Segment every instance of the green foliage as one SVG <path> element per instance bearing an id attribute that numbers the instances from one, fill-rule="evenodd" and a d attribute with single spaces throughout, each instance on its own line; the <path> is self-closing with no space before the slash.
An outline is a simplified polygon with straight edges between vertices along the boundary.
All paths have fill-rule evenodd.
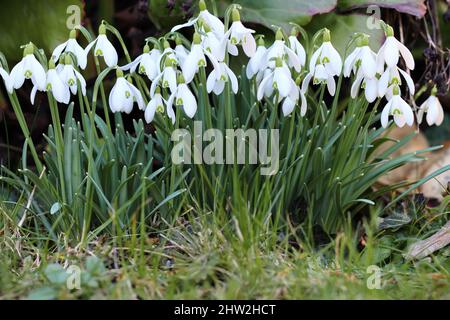
<path id="1" fill-rule="evenodd" d="M 74 104 L 70 104 L 67 112 L 62 134 L 64 145 L 58 145 L 54 129 L 51 125 L 47 136 L 48 148 L 44 155 L 44 170 L 39 173 L 27 168 L 26 151 L 22 169 L 17 174 L 4 167 L 7 176 L 0 178 L 14 188 L 19 196 L 19 200 L 25 207 L 15 213 L 16 219 L 25 216 L 32 220 L 35 228 L 44 227 L 55 241 L 62 232 L 70 239 L 85 240 L 89 232 L 89 239 L 107 231 L 111 234 L 127 232 L 136 220 L 143 224 L 157 212 L 165 218 L 176 216 L 176 211 L 170 200 L 180 194 L 181 190 L 170 191 L 164 184 L 168 171 L 163 167 L 155 171 L 153 152 L 153 139 L 144 133 L 143 121 L 134 122 L 135 135 L 126 132 L 120 116 L 116 116 L 116 127 L 114 133 L 109 130 L 105 123 L 99 116 L 95 116 L 95 122 L 99 130 L 92 131 L 94 125 L 86 113 L 82 122 L 76 121 L 72 116 Z"/>

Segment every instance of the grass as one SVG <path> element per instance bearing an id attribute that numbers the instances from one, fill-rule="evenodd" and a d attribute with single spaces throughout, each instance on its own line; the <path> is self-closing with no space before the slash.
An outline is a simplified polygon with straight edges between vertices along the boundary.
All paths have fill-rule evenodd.
<path id="1" fill-rule="evenodd" d="M 219 226 L 210 214 L 204 214 L 194 219 L 178 220 L 173 226 L 161 227 L 161 232 L 152 234 L 144 239 L 135 238 L 121 239 L 122 247 L 117 247 L 115 241 L 99 238 L 84 249 L 67 247 L 61 250 L 37 247 L 31 233 L 18 239 L 13 230 L 0 236 L 0 299 L 186 299 L 450 299 L 450 265 L 448 250 L 418 262 L 405 261 L 398 246 L 381 261 L 377 261 L 379 254 L 387 249 L 379 247 L 380 240 L 368 234 L 363 250 L 355 250 L 360 241 L 356 233 L 349 232 L 341 233 L 329 243 L 314 249 L 297 237 L 298 233 L 293 230 L 285 235 L 268 233 L 262 235 L 250 245 L 244 246 L 243 240 L 233 225 Z M 81 269 L 81 290 L 69 290 L 66 284 L 72 267 Z M 381 289 L 369 289 L 373 273 L 366 268 L 374 263 L 381 269 Z M 277 242 L 272 240 L 277 235 Z"/>

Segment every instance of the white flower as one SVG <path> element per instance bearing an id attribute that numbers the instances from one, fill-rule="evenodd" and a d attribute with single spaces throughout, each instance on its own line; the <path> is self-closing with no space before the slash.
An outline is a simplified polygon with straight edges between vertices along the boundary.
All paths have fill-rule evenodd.
<path id="1" fill-rule="evenodd" d="M 415 88 L 414 83 L 410 75 L 396 66 L 392 67 L 392 68 L 388 67 L 384 72 L 379 79 L 378 84 L 378 95 L 381 97 L 385 95 L 388 100 L 392 95 L 392 90 L 393 86 L 400 85 L 402 84 L 400 73 L 406 82 L 410 92 L 413 95 L 415 92 Z"/>
<path id="2" fill-rule="evenodd" d="M 47 71 L 46 84 L 46 91 L 51 92 L 56 101 L 66 104 L 70 103 L 70 90 L 68 85 L 62 81 L 60 77 L 55 68 L 53 60 L 50 60 L 49 65 L 49 70 Z M 38 89 L 35 85 L 31 92 L 31 103 L 34 104 L 35 96 Z"/>
<path id="3" fill-rule="evenodd" d="M 172 93 L 167 102 L 167 106 L 168 110 L 171 109 L 173 104 L 177 106 L 182 106 L 185 113 L 189 118 L 193 118 L 197 110 L 197 102 L 193 94 L 187 85 L 184 81 L 183 77 L 181 75 L 180 83 L 177 88 L 175 92 Z"/>
<path id="4" fill-rule="evenodd" d="M 34 45 L 29 43 L 24 50 L 24 56 L 22 60 L 12 69 L 6 86 L 9 93 L 12 93 L 13 89 L 19 89 L 24 83 L 25 79 L 30 79 L 35 87 L 41 91 L 45 91 L 46 83 L 46 72 L 42 66 L 33 54 L 34 50 Z"/>
<path id="5" fill-rule="evenodd" d="M 85 69 L 87 64 L 87 53 L 78 43 L 76 39 L 76 30 L 72 30 L 70 33 L 69 40 L 57 46 L 52 53 L 52 57 L 55 63 L 58 60 L 60 56 L 63 52 L 70 52 L 74 54 L 77 59 L 77 64 L 81 69 Z"/>
<path id="6" fill-rule="evenodd" d="M 381 118 L 381 123 L 384 128 L 386 128 L 388 124 L 389 119 L 388 119 L 391 114 L 393 116 L 394 120 L 398 127 L 403 127 L 406 123 L 408 126 L 412 126 L 414 122 L 414 115 L 412 110 L 410 106 L 400 97 L 399 92 L 398 86 L 395 86 L 393 90 L 393 97 L 388 102 L 382 111 Z"/>
<path id="7" fill-rule="evenodd" d="M 394 33 L 392 27 L 388 25 L 386 32 L 386 39 L 384 43 L 380 49 L 378 53 L 377 60 L 377 69 L 380 73 L 382 71 L 385 63 L 390 68 L 397 66 L 400 54 L 401 54 L 403 58 L 408 69 L 413 70 L 415 66 L 414 59 L 409 49 L 403 44 L 394 37 Z"/>
<path id="8" fill-rule="evenodd" d="M 291 34 L 288 39 L 291 49 L 294 51 L 297 56 L 299 60 L 301 65 L 304 66 L 306 62 L 306 54 L 305 50 L 303 46 L 298 40 L 296 36 Z"/>
<path id="9" fill-rule="evenodd" d="M 354 98 L 358 95 L 359 89 L 363 86 L 365 90 L 365 96 L 368 102 L 373 102 L 378 95 L 378 81 L 376 77 L 376 54 L 372 51 L 368 45 L 368 37 L 364 36 L 360 41 L 358 45 L 355 49 L 346 59 L 344 63 L 344 76 L 349 77 L 352 72 L 356 74 L 356 77 L 351 88 L 351 97 Z"/>
<path id="10" fill-rule="evenodd" d="M 183 65 L 186 59 L 189 54 L 189 51 L 185 48 L 183 44 L 180 43 L 176 44 L 176 45 L 174 50 L 180 65 Z"/>
<path id="11" fill-rule="evenodd" d="M 334 77 L 340 75 L 342 67 L 342 61 L 340 56 L 336 49 L 332 45 L 330 41 L 330 35 L 328 30 L 325 30 L 324 35 L 324 40 L 322 44 L 312 55 L 309 67 L 310 70 L 303 82 L 302 87 L 303 92 L 306 92 L 306 89 L 311 79 L 313 79 L 313 84 L 326 83 L 330 95 L 334 96 L 336 88 Z"/>
<path id="12" fill-rule="evenodd" d="M 273 44 L 267 50 L 265 60 L 267 65 L 273 69 L 275 61 L 274 63 L 275 58 L 280 58 L 284 59 L 285 55 L 287 58 L 287 62 L 289 67 L 293 67 L 297 72 L 301 72 L 301 68 L 305 63 L 306 58 L 300 58 L 292 49 L 288 47 L 282 39 L 283 36 L 281 30 L 278 30 L 276 34 L 276 38 Z"/>
<path id="13" fill-rule="evenodd" d="M 266 54 L 267 49 L 265 48 L 263 39 L 259 39 L 259 44 L 254 55 L 249 59 L 246 69 L 246 74 L 248 79 L 254 78 L 253 77 L 253 76 L 265 68 L 266 66 L 264 58 Z"/>
<path id="14" fill-rule="evenodd" d="M 108 67 L 115 67 L 118 62 L 118 55 L 114 47 L 108 39 L 106 35 L 106 28 L 103 23 L 99 28 L 99 33 L 98 37 L 89 44 L 85 49 L 86 55 L 95 44 L 94 53 L 95 56 L 101 56 L 104 58 L 105 62 Z"/>
<path id="15" fill-rule="evenodd" d="M 217 58 L 212 55 L 202 47 L 201 42 L 201 38 L 198 33 L 194 33 L 193 42 L 191 49 L 182 66 L 183 77 L 184 77 L 186 83 L 190 83 L 193 79 L 196 73 L 198 73 L 200 67 L 205 67 L 207 64 L 205 55 L 207 56 L 212 63 L 215 69 L 219 69 Z"/>
<path id="16" fill-rule="evenodd" d="M 232 91 L 236 94 L 238 91 L 238 82 L 236 77 L 232 70 L 223 62 L 220 62 L 215 69 L 212 70 L 207 79 L 206 88 L 207 86 L 207 92 L 209 93 L 213 91 L 216 95 L 220 95 L 224 90 L 225 84 L 230 79 Z"/>
<path id="17" fill-rule="evenodd" d="M 441 125 L 444 119 L 444 114 L 442 106 L 439 100 L 435 95 L 436 94 L 436 90 L 434 87 L 432 93 L 429 98 L 423 102 L 419 108 L 418 115 L 418 122 L 421 123 L 423 118 L 423 114 L 426 112 L 427 113 L 426 118 L 427 122 L 430 126 L 434 124 L 438 126 Z"/>
<path id="18" fill-rule="evenodd" d="M 232 11 L 232 18 L 233 22 L 230 27 L 228 31 L 224 34 L 224 41 L 228 40 L 228 52 L 233 55 L 237 55 L 238 54 L 236 46 L 241 44 L 244 52 L 248 57 L 252 57 L 255 53 L 256 49 L 256 42 L 252 34 L 256 31 L 244 27 L 240 20 L 240 15 L 238 10 L 235 7 Z"/>
<path id="19" fill-rule="evenodd" d="M 139 56 L 132 62 L 120 68 L 125 71 L 130 69 L 130 73 L 135 73 L 138 67 L 138 72 L 145 75 L 152 81 L 155 79 L 159 72 L 159 67 L 157 63 L 161 55 L 160 51 L 157 49 L 150 50 L 149 46 L 145 44 L 144 48 L 143 53 Z"/>
<path id="20" fill-rule="evenodd" d="M 155 94 L 151 100 L 149 102 L 147 106 L 144 114 L 146 122 L 149 123 L 153 121 L 156 112 L 163 113 L 164 113 L 164 107 L 165 101 L 161 96 L 159 87 L 158 87 Z M 172 124 L 174 124 L 176 120 L 174 111 L 173 110 L 171 106 L 167 108 L 167 113 L 172 122 Z"/>
<path id="21" fill-rule="evenodd" d="M 165 62 L 165 67 L 163 70 L 153 81 L 150 88 L 150 95 L 152 98 L 154 94 L 157 86 L 161 79 L 161 86 L 164 88 L 169 88 L 171 93 L 175 92 L 177 90 L 177 86 L 176 71 L 173 65 L 173 61 L 169 60 L 171 59 L 166 59 Z"/>
<path id="22" fill-rule="evenodd" d="M 138 105 L 139 109 L 144 110 L 145 106 L 144 101 L 140 92 L 136 87 L 124 78 L 122 70 L 117 69 L 117 80 L 115 84 L 111 90 L 109 98 L 109 102 L 110 108 L 112 112 L 121 112 L 130 113 L 132 110 L 135 101 Z"/>
<path id="23" fill-rule="evenodd" d="M 195 32 L 193 43 L 191 47 L 191 51 L 186 58 L 182 67 L 183 75 L 186 83 L 190 83 L 193 79 L 195 75 L 198 71 L 200 67 L 205 67 L 207 63 L 206 64 L 206 59 L 203 48 L 201 45 L 201 39 L 199 34 Z"/>
<path id="24" fill-rule="evenodd" d="M 76 70 L 74 68 L 72 64 L 71 59 L 69 55 L 65 55 L 65 63 L 60 73 L 59 74 L 60 79 L 67 85 L 69 86 L 70 90 L 74 96 L 77 92 L 78 86 L 77 79 L 80 83 L 82 93 L 84 97 L 86 94 L 86 82 L 82 75 Z"/>
<path id="25" fill-rule="evenodd" d="M 289 94 L 284 100 L 282 106 L 282 111 L 284 116 L 288 116 L 294 109 L 297 104 L 298 104 L 299 98 L 301 99 L 300 111 L 300 115 L 303 117 L 306 113 L 307 107 L 307 101 L 305 96 L 305 92 L 301 90 L 296 82 L 294 82 L 291 86 L 291 90 Z"/>
<path id="26" fill-rule="evenodd" d="M 260 100 L 262 99 L 264 95 L 268 97 L 272 95 L 273 90 L 277 90 L 279 99 L 280 100 L 288 96 L 291 91 L 292 84 L 295 86 L 295 82 L 292 80 L 290 72 L 287 66 L 282 62 L 281 58 L 276 58 L 276 65 L 274 70 L 270 72 L 266 73 L 264 78 L 261 82 L 258 89 L 257 94 L 257 99 Z"/>
<path id="27" fill-rule="evenodd" d="M 222 38 L 219 38 L 214 32 L 213 33 L 209 27 L 204 25 L 205 30 L 205 35 L 202 35 L 202 40 L 201 44 L 203 48 L 205 51 L 210 53 L 219 61 L 223 61 L 224 59 L 225 52 L 226 42 L 222 41 L 223 40 L 223 36 L 222 34 Z"/>
<path id="28" fill-rule="evenodd" d="M 199 7 L 200 11 L 198 16 L 196 18 L 192 19 L 186 23 L 176 26 L 170 31 L 173 32 L 185 27 L 189 27 L 195 24 L 199 20 L 208 24 L 214 33 L 219 36 L 224 34 L 224 25 L 222 21 L 208 11 L 205 4 L 204 0 L 199 0 Z"/>

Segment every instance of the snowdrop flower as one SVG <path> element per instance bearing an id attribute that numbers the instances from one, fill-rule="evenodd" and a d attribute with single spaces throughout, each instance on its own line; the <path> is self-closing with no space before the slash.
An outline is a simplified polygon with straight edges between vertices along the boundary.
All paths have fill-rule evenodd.
<path id="1" fill-rule="evenodd" d="M 310 81 L 313 78 L 313 84 L 326 83 L 330 95 L 334 96 L 336 88 L 334 77 L 340 75 L 342 67 L 342 61 L 340 56 L 336 49 L 332 45 L 330 41 L 330 33 L 328 29 L 325 29 L 323 36 L 323 43 L 312 55 L 309 67 L 310 71 L 305 78 L 302 85 L 302 89 L 305 93 Z"/>
<path id="2" fill-rule="evenodd" d="M 351 88 L 351 97 L 354 98 L 358 95 L 359 89 L 363 86 L 365 90 L 365 96 L 368 102 L 373 102 L 378 95 L 378 82 L 376 76 L 376 54 L 372 51 L 368 45 L 369 43 L 368 36 L 364 36 L 359 39 L 358 45 L 355 49 L 346 59 L 344 63 L 344 76 L 349 77 L 352 71 L 356 74 L 356 78 Z"/>
<path id="3" fill-rule="evenodd" d="M 294 26 L 291 31 L 291 35 L 288 37 L 288 41 L 291 48 L 294 52 L 298 58 L 299 62 L 300 62 L 301 66 L 304 66 L 306 62 L 306 53 L 304 48 L 302 44 L 298 41 L 297 36 L 297 30 Z"/>
<path id="4" fill-rule="evenodd" d="M 307 101 L 305 96 L 305 92 L 302 91 L 299 87 L 301 81 L 299 76 L 295 82 L 291 84 L 291 91 L 290 91 L 288 96 L 284 99 L 282 106 L 282 110 L 283 114 L 285 117 L 292 113 L 295 107 L 298 103 L 299 99 L 301 99 L 300 110 L 300 114 L 302 117 L 306 114 L 307 108 Z"/>
<path id="5" fill-rule="evenodd" d="M 117 69 L 116 72 L 117 80 L 115 84 L 111 90 L 109 98 L 109 102 L 110 108 L 112 112 L 124 112 L 128 114 L 132 111 L 133 105 L 135 101 L 137 103 L 140 110 L 144 110 L 145 106 L 143 98 L 140 92 L 133 84 L 126 80 L 123 76 L 123 72 L 121 69 Z"/>
<path id="6" fill-rule="evenodd" d="M 146 122 L 149 123 L 153 121 L 156 112 L 160 113 L 164 113 L 164 107 L 165 101 L 161 95 L 159 86 L 158 88 L 157 86 L 154 97 L 149 101 L 144 114 Z M 172 122 L 172 124 L 175 124 L 175 114 L 171 106 L 167 108 L 167 113 Z"/>
<path id="7" fill-rule="evenodd" d="M 255 53 L 256 49 L 256 42 L 252 34 L 256 31 L 244 27 L 240 20 L 240 15 L 238 10 L 235 7 L 232 11 L 232 23 L 228 31 L 225 33 L 223 42 L 228 40 L 228 52 L 233 55 L 237 55 L 238 53 L 236 45 L 242 45 L 244 52 L 248 57 L 252 57 Z"/>
<path id="8" fill-rule="evenodd" d="M 204 50 L 208 52 L 214 56 L 219 61 L 223 61 L 224 59 L 226 47 L 226 43 L 223 39 L 223 34 L 221 38 L 215 34 L 212 30 L 207 24 L 203 23 L 202 25 L 205 32 L 205 34 L 201 36 L 202 40 L 201 44 Z"/>
<path id="9" fill-rule="evenodd" d="M 199 0 L 199 10 L 200 10 L 199 14 L 196 18 L 192 19 L 186 23 L 176 26 L 170 32 L 174 32 L 181 29 L 181 28 L 193 26 L 196 22 L 200 20 L 206 22 L 211 28 L 215 34 L 219 36 L 224 34 L 224 25 L 221 20 L 209 12 L 206 7 L 204 0 Z"/>
<path id="10" fill-rule="evenodd" d="M 143 48 L 143 53 L 139 56 L 132 62 L 120 68 L 125 71 L 130 69 L 130 73 L 134 73 L 138 68 L 138 72 L 145 75 L 152 81 L 155 79 L 159 72 L 159 67 L 157 63 L 161 55 L 160 51 L 157 49 L 150 50 L 150 48 L 147 43 Z"/>
<path id="11" fill-rule="evenodd" d="M 436 96 L 437 89 L 434 87 L 429 98 L 423 102 L 419 108 L 418 115 L 418 122 L 421 123 L 425 112 L 427 113 L 426 118 L 427 122 L 430 126 L 434 124 L 438 126 L 441 125 L 444 119 L 444 114 L 442 106 L 439 100 Z"/>
<path id="12" fill-rule="evenodd" d="M 291 86 L 296 84 L 294 83 L 291 77 L 290 71 L 280 58 L 277 58 L 275 68 L 272 72 L 267 73 L 264 78 L 261 82 L 258 89 L 257 94 L 257 99 L 261 100 L 264 95 L 268 97 L 272 95 L 273 90 L 277 90 L 279 99 L 280 100 L 288 96 L 291 91 Z"/>
<path id="13" fill-rule="evenodd" d="M 70 91 L 69 86 L 60 79 L 60 77 L 55 68 L 55 64 L 53 60 L 54 59 L 50 59 L 49 64 L 49 68 L 47 72 L 46 83 L 46 87 L 44 91 L 51 92 L 56 101 L 61 103 L 68 104 L 70 101 Z M 34 86 L 31 92 L 31 103 L 34 104 L 35 97 L 38 87 Z"/>
<path id="14" fill-rule="evenodd" d="M 59 74 L 60 79 L 67 85 L 69 86 L 70 90 L 74 95 L 77 94 L 78 86 L 77 80 L 78 81 L 79 81 L 81 88 L 81 90 L 84 97 L 86 94 L 86 82 L 82 75 L 76 70 L 74 68 L 72 64 L 71 58 L 69 55 L 65 55 L 65 63 L 63 67 L 63 68 Z"/>
<path id="15" fill-rule="evenodd" d="M 264 40 L 261 37 L 258 41 L 258 46 L 255 53 L 249 60 L 246 69 L 246 74 L 248 79 L 254 78 L 252 77 L 267 66 L 264 62 L 264 58 L 266 54 L 267 50 L 264 44 Z"/>
<path id="16" fill-rule="evenodd" d="M 182 66 L 183 75 L 186 83 L 190 83 L 193 79 L 195 75 L 198 71 L 200 67 L 206 67 L 206 60 L 203 48 L 201 45 L 201 38 L 198 33 L 194 33 L 192 46 L 190 52 L 186 58 L 184 63 Z"/>
<path id="17" fill-rule="evenodd" d="M 402 84 L 400 73 L 406 82 L 409 90 L 412 95 L 415 93 L 415 88 L 414 83 L 410 75 L 396 66 L 386 69 L 381 76 L 378 81 L 378 95 L 381 97 L 385 95 L 388 100 L 392 97 L 392 90 L 394 86 L 398 86 Z"/>
<path id="18" fill-rule="evenodd" d="M 382 71 L 385 63 L 390 69 L 397 66 L 400 54 L 401 54 L 403 58 L 408 69 L 413 70 L 415 66 L 414 59 L 409 49 L 403 44 L 394 37 L 394 32 L 392 26 L 387 26 L 386 31 L 386 39 L 384 43 L 380 49 L 378 53 L 377 60 L 377 70 Z"/>
<path id="19" fill-rule="evenodd" d="M 207 79 L 207 84 L 206 82 L 207 90 L 208 94 L 213 91 L 216 95 L 220 95 L 224 90 L 225 84 L 229 79 L 230 80 L 233 93 L 237 95 L 238 89 L 238 82 L 236 77 L 232 70 L 223 62 L 218 63 L 218 67 L 212 70 Z"/>
<path id="20" fill-rule="evenodd" d="M 276 33 L 275 40 L 271 47 L 268 48 L 265 59 L 266 63 L 270 68 L 274 68 L 274 61 L 276 58 L 280 58 L 284 59 L 285 55 L 287 58 L 287 62 L 289 66 L 294 68 L 297 72 L 300 72 L 302 66 L 306 62 L 303 59 L 303 64 L 300 58 L 297 55 L 294 51 L 287 46 L 283 40 L 283 34 L 279 28 Z"/>
<path id="21" fill-rule="evenodd" d="M 99 33 L 98 37 L 89 44 L 85 49 L 86 55 L 95 44 L 94 53 L 95 56 L 101 56 L 104 58 L 105 62 L 108 67 L 116 67 L 118 60 L 118 55 L 114 47 L 108 39 L 106 35 L 106 26 L 102 23 L 99 28 Z"/>
<path id="22" fill-rule="evenodd" d="M 184 46 L 182 43 L 181 39 L 178 37 L 176 39 L 176 45 L 174 51 L 176 56 L 178 60 L 180 65 L 183 65 L 186 59 L 189 54 L 189 52 Z"/>
<path id="23" fill-rule="evenodd" d="M 163 70 L 153 81 L 150 90 L 150 96 L 153 97 L 155 93 L 156 88 L 160 81 L 162 82 L 162 87 L 165 88 L 169 88 L 171 93 L 175 92 L 177 89 L 177 80 L 176 71 L 174 67 L 174 61 L 170 59 L 166 59 L 165 62 L 165 66 Z"/>
<path id="24" fill-rule="evenodd" d="M 391 100 L 390 99 L 384 108 L 383 108 L 381 116 L 381 123 L 384 128 L 386 128 L 388 124 L 389 119 L 388 119 L 391 114 L 394 120 L 398 127 L 403 127 L 406 123 L 408 126 L 412 126 L 414 121 L 414 115 L 412 110 L 410 106 L 400 97 L 399 92 L 399 87 L 396 85 L 393 89 L 393 96 Z"/>
<path id="25" fill-rule="evenodd" d="M 6 86 L 9 93 L 12 93 L 13 89 L 19 89 L 24 83 L 25 79 L 30 79 L 35 87 L 41 91 L 45 91 L 46 83 L 46 75 L 45 70 L 33 54 L 34 50 L 34 45 L 31 43 L 26 46 L 24 50 L 24 54 L 22 59 L 11 71 L 9 78 L 7 78 L 8 82 Z"/>
<path id="26" fill-rule="evenodd" d="M 70 52 L 74 54 L 77 59 L 78 66 L 82 69 L 85 69 L 87 64 L 87 53 L 78 43 L 76 39 L 76 30 L 74 29 L 70 31 L 69 40 L 57 46 L 52 53 L 52 57 L 55 63 L 59 58 L 63 52 Z"/>
<path id="27" fill-rule="evenodd" d="M 167 110 L 171 109 L 173 104 L 177 106 L 182 106 L 185 113 L 189 118 L 193 118 L 197 110 L 197 102 L 195 97 L 185 82 L 182 74 L 180 74 L 178 80 L 179 84 L 175 92 L 172 93 L 167 102 Z"/>

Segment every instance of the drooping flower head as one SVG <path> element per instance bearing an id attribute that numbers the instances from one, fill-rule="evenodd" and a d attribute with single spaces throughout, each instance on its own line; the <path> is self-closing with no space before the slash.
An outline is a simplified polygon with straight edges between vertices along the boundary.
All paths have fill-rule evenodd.
<path id="1" fill-rule="evenodd" d="M 204 0 L 199 0 L 199 9 L 200 11 L 197 17 L 192 19 L 186 23 L 176 26 L 172 28 L 171 32 L 174 32 L 183 28 L 193 26 L 198 20 L 203 21 L 207 23 L 215 34 L 220 37 L 224 35 L 224 25 L 221 20 L 212 14 L 208 11 Z"/>
<path id="2" fill-rule="evenodd" d="M 106 35 L 106 26 L 102 23 L 99 28 L 99 33 L 98 37 L 89 44 L 85 49 L 86 55 L 95 44 L 94 53 L 95 56 L 101 56 L 104 58 L 105 62 L 108 67 L 113 67 L 117 66 L 118 60 L 118 55 L 114 47 L 108 39 Z"/>
<path id="3" fill-rule="evenodd" d="M 76 70 L 72 64 L 72 60 L 69 54 L 65 54 L 64 58 L 65 62 L 63 67 L 59 74 L 61 80 L 67 85 L 68 85 L 73 95 L 77 94 L 78 88 L 78 82 L 80 85 L 82 93 L 84 97 L 86 94 L 86 82 L 83 76 Z"/>
<path id="4" fill-rule="evenodd" d="M 385 63 L 389 69 L 390 68 L 396 67 L 399 61 L 400 54 L 402 56 L 408 69 L 413 70 L 415 66 L 414 59 L 410 51 L 404 44 L 397 40 L 394 36 L 394 31 L 392 27 L 387 24 L 385 29 L 386 39 L 384 43 L 381 47 L 378 53 L 377 60 L 377 69 L 380 73 L 383 70 Z"/>
<path id="5" fill-rule="evenodd" d="M 369 46 L 369 40 L 367 35 L 359 36 L 357 46 L 354 50 L 346 59 L 344 63 L 344 76 L 349 77 L 352 71 L 356 76 L 356 77 L 351 88 L 351 97 L 355 99 L 361 87 L 364 87 L 366 100 L 369 102 L 373 102 L 378 95 L 378 80 L 376 76 L 376 55 Z"/>
<path id="6" fill-rule="evenodd" d="M 248 79 L 250 79 L 259 72 L 263 70 L 266 66 L 265 61 L 265 57 L 267 50 L 265 46 L 264 40 L 262 36 L 258 40 L 258 46 L 255 53 L 249 60 L 247 64 L 246 71 L 246 75 Z"/>
<path id="7" fill-rule="evenodd" d="M 274 68 L 275 59 L 280 58 L 286 61 L 289 67 L 293 67 L 297 72 L 301 72 L 301 68 L 304 64 L 304 60 L 302 65 L 302 59 L 290 48 L 286 45 L 283 39 L 283 34 L 280 28 L 276 31 L 275 40 L 273 44 L 267 50 L 265 57 L 265 64 L 271 68 Z"/>
<path id="8" fill-rule="evenodd" d="M 386 128 L 389 120 L 389 116 L 393 116 L 394 121 L 398 127 L 403 127 L 406 123 L 408 126 L 412 126 L 414 122 L 414 115 L 412 110 L 410 106 L 403 100 L 399 94 L 399 88 L 396 84 L 393 89 L 393 96 L 388 102 L 385 106 L 382 111 L 381 118 L 381 123 L 384 128 Z"/>
<path id="9" fill-rule="evenodd" d="M 145 106 L 143 98 L 139 90 L 129 81 L 124 78 L 122 69 L 118 68 L 116 71 L 117 80 L 116 83 L 111 90 L 109 98 L 109 102 L 110 108 L 112 112 L 120 112 L 131 113 L 135 101 L 138 105 L 139 109 L 144 110 Z"/>
<path id="10" fill-rule="evenodd" d="M 197 102 L 195 97 L 185 82 L 182 74 L 178 74 L 178 85 L 175 91 L 172 93 L 167 102 L 167 106 L 168 110 L 172 109 L 173 103 L 175 106 L 182 107 L 185 113 L 189 118 L 193 118 L 197 110 Z"/>
<path id="11" fill-rule="evenodd" d="M 155 113 L 159 113 L 163 114 L 165 110 L 164 105 L 168 105 L 167 104 L 163 97 L 162 98 L 160 87 L 156 87 L 155 93 L 153 97 L 149 102 L 146 108 L 144 116 L 147 123 L 149 123 L 153 121 L 155 114 Z M 171 119 L 173 125 L 174 123 L 175 125 L 176 117 L 175 119 L 175 114 L 171 106 L 167 106 L 167 114 L 170 119 Z"/>
<path id="12" fill-rule="evenodd" d="M 418 112 L 418 122 L 421 123 L 423 118 L 424 113 L 427 113 L 426 118 L 427 122 L 430 126 L 434 124 L 438 126 L 441 125 L 444 119 L 444 114 L 442 106 L 439 100 L 436 96 L 437 91 L 436 87 L 433 87 L 431 94 L 420 106 Z"/>
<path id="13" fill-rule="evenodd" d="M 61 103 L 68 104 L 70 101 L 70 89 L 67 83 L 63 82 L 55 68 L 55 63 L 53 59 L 49 60 L 47 75 L 46 76 L 46 85 L 45 92 L 51 92 L 56 101 Z M 35 85 L 31 92 L 31 103 L 34 104 L 35 96 L 38 90 L 38 89 Z"/>
<path id="14" fill-rule="evenodd" d="M 54 50 L 52 54 L 52 58 L 56 63 L 63 52 L 70 52 L 76 57 L 78 66 L 82 69 L 85 69 L 87 64 L 87 53 L 78 43 L 76 39 L 77 31 L 74 29 L 70 31 L 69 40 L 57 46 Z"/>
<path id="15" fill-rule="evenodd" d="M 242 23 L 240 19 L 240 14 L 237 8 L 233 7 L 231 15 L 232 19 L 232 23 L 229 29 L 224 36 L 224 41 L 228 41 L 227 46 L 229 54 L 236 55 L 238 54 L 237 45 L 241 45 L 245 54 L 249 57 L 251 57 L 255 54 L 256 48 L 256 42 L 252 34 L 256 31 L 246 28 Z"/>
<path id="16" fill-rule="evenodd" d="M 342 67 L 342 61 L 340 55 L 331 43 L 330 39 L 331 39 L 330 33 L 328 29 L 324 29 L 323 34 L 323 43 L 313 54 L 309 66 L 309 72 L 305 78 L 302 85 L 302 90 L 305 92 L 310 80 L 313 79 L 313 84 L 321 84 L 326 83 L 330 95 L 334 96 L 336 88 L 334 77 L 340 75 Z"/>
<path id="17" fill-rule="evenodd" d="M 159 73 L 159 67 L 157 64 L 159 59 L 161 55 L 160 51 L 156 48 L 150 50 L 150 45 L 146 44 L 143 49 L 143 53 L 137 57 L 134 61 L 120 68 L 124 71 L 130 70 L 130 73 L 135 73 L 137 68 L 139 73 L 148 76 L 149 80 L 153 81 Z"/>
<path id="18" fill-rule="evenodd" d="M 12 69 L 6 85 L 8 92 L 12 93 L 14 89 L 19 89 L 24 83 L 26 79 L 32 80 L 33 85 L 38 89 L 36 90 L 45 91 L 46 83 L 46 73 L 44 69 L 34 55 L 34 45 L 31 43 L 25 46 L 23 57 L 21 61 Z"/>

